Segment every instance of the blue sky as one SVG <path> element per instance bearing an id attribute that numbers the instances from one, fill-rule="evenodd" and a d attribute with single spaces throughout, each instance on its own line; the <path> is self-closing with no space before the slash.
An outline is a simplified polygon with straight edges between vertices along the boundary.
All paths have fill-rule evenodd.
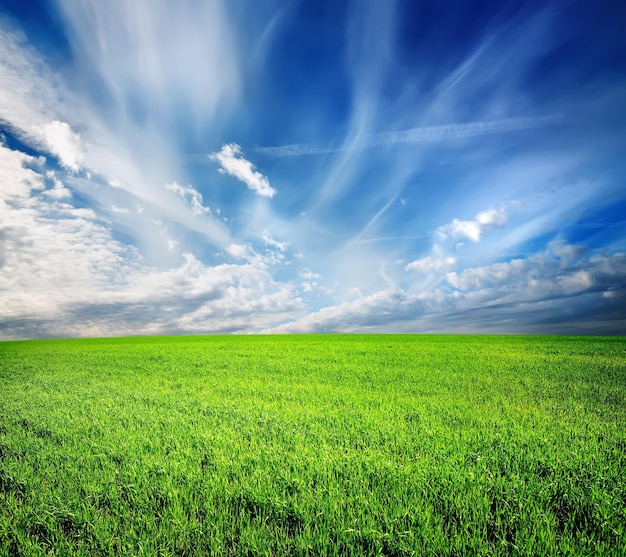
<path id="1" fill-rule="evenodd" d="M 626 330 L 626 7 L 616 1 L 502 2 L 393 0 L 193 1 L 0 0 L 0 339 L 145 334 L 350 332 L 624 334 Z"/>

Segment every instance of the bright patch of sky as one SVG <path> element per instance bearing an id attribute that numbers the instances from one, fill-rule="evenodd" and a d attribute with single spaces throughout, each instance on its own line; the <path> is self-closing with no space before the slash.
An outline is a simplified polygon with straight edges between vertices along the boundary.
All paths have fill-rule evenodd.
<path id="1" fill-rule="evenodd" d="M 626 8 L 619 2 L 457 2 L 453 4 L 422 0 L 261 0 L 245 6 L 223 0 L 194 1 L 0 0 L 0 339 L 138 334 L 316 332 L 438 332 L 626 334 Z"/>

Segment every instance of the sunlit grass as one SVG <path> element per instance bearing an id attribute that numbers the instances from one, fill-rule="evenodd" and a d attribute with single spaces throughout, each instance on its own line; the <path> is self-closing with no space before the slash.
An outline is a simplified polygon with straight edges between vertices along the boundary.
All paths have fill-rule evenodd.
<path id="1" fill-rule="evenodd" d="M 626 491 L 626 341 L 615 338 L 380 336 L 315 336 L 144 338 L 0 343 L 0 555 L 564 555 L 625 555 Z"/>

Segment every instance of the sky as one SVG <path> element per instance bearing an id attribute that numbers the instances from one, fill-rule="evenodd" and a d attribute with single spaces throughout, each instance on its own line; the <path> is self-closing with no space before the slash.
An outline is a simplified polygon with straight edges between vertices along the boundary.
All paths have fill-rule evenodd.
<path id="1" fill-rule="evenodd" d="M 0 0 L 0 339 L 135 335 L 244 333 L 403 333 L 626 334 L 626 34 L 626 4 L 618 1 L 332 0 Z"/>

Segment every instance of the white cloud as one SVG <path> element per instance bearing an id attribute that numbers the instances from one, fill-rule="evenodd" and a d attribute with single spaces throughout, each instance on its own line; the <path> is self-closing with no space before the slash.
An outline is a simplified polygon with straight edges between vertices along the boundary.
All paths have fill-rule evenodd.
<path id="1" fill-rule="evenodd" d="M 189 252 L 183 253 L 182 263 L 166 269 L 146 265 L 136 249 L 115 239 L 107 221 L 100 219 L 92 209 L 80 208 L 39 193 L 45 186 L 45 170 L 37 168 L 38 159 L 0 145 L 0 339 L 57 336 L 103 336 L 110 335 L 221 332 L 254 332 L 287 318 L 304 306 L 292 284 L 276 281 L 248 246 L 233 246 L 231 251 L 240 255 L 253 255 L 252 260 L 241 264 L 206 265 Z M 175 245 L 162 220 L 153 223 L 162 234 L 165 245 Z"/>
<path id="2" fill-rule="evenodd" d="M 447 282 L 453 287 L 465 293 L 464 298 L 485 302 L 529 302 L 541 300 L 576 296 L 586 292 L 606 290 L 623 284 L 620 278 L 626 277 L 626 258 L 623 253 L 572 260 L 569 254 L 579 251 L 580 247 L 558 242 L 560 255 L 555 253 L 551 245 L 546 251 L 536 253 L 524 259 L 518 258 L 485 266 L 465 269 L 461 273 L 451 272 L 446 277 Z"/>
<path id="3" fill-rule="evenodd" d="M 549 126 L 563 123 L 563 118 L 557 115 L 546 115 L 535 117 L 517 117 L 487 121 L 481 121 L 433 126 L 425 126 L 417 128 L 373 134 L 365 134 L 350 147 L 354 149 L 364 149 L 382 146 L 388 147 L 393 145 L 405 143 L 435 143 L 489 135 L 510 133 Z M 345 150 L 345 146 L 339 148 L 329 145 L 310 143 L 301 143 L 270 147 L 260 147 L 256 149 L 258 153 L 268 158 L 277 158 L 325 154 Z"/>
<path id="4" fill-rule="evenodd" d="M 508 219 L 508 213 L 504 208 L 496 209 L 491 208 L 487 210 L 477 213 L 474 219 L 464 221 L 455 219 L 450 223 L 439 227 L 435 232 L 436 236 L 444 240 L 448 238 L 465 238 L 477 243 L 485 231 L 491 228 L 504 226 Z"/>
<path id="5" fill-rule="evenodd" d="M 280 252 L 283 253 L 288 249 L 290 243 L 276 241 L 267 230 L 263 230 L 262 239 L 267 246 L 275 248 Z"/>
<path id="6" fill-rule="evenodd" d="M 194 215 L 210 214 L 211 212 L 210 208 L 203 205 L 203 197 L 192 185 L 182 186 L 174 182 L 175 183 L 166 184 L 166 189 L 175 193 L 190 204 Z"/>
<path id="7" fill-rule="evenodd" d="M 237 99 L 240 84 L 239 65 L 230 23 L 224 2 L 197 2 L 181 0 L 175 4 L 145 0 L 135 0 L 131 2 L 77 2 L 73 0 L 57 0 L 56 5 L 79 69 L 86 68 L 97 74 L 103 93 L 110 97 L 127 121 L 134 100 L 141 99 L 143 109 L 163 122 L 184 112 L 194 117 L 199 129 L 212 119 L 219 107 L 223 109 Z"/>
<path id="8" fill-rule="evenodd" d="M 253 258 L 255 254 L 251 246 L 247 245 L 233 243 L 226 247 L 225 250 L 228 254 L 235 258 L 240 259 L 249 259 Z"/>
<path id="9" fill-rule="evenodd" d="M 45 188 L 44 177 L 39 173 L 28 166 L 35 166 L 40 163 L 37 158 L 28 155 L 17 151 L 13 151 L 0 144 L 0 203 L 5 204 L 6 201 L 22 200 L 28 196 L 32 190 L 42 190 Z"/>
<path id="10" fill-rule="evenodd" d="M 498 287 L 508 282 L 513 278 L 530 277 L 530 270 L 528 260 L 524 259 L 514 259 L 510 261 L 502 263 L 495 263 L 488 266 L 475 268 L 466 269 L 459 274 L 455 272 L 448 273 L 446 277 L 447 282 L 455 288 L 466 291 L 471 290 L 478 290 L 490 287 Z"/>
<path id="11" fill-rule="evenodd" d="M 304 281 L 301 286 L 303 292 L 307 293 L 312 292 L 314 288 L 318 285 L 318 281 L 322 279 L 322 275 L 314 272 L 307 268 L 304 268 L 299 271 L 299 275 Z"/>
<path id="12" fill-rule="evenodd" d="M 30 47 L 24 34 L 11 28 L 7 19 L 3 18 L 0 21 L 0 90 L 0 119 L 10 126 L 10 130 L 21 138 L 36 142 L 38 147 L 44 147 L 43 127 L 58 117 L 61 104 L 59 97 L 69 97 L 60 82 L 57 76 L 50 73 L 46 67 L 40 55 Z"/>
<path id="13" fill-rule="evenodd" d="M 409 296 L 403 292 L 386 289 L 353 301 L 323 308 L 296 321 L 263 331 L 270 333 L 305 333 L 328 332 L 363 332 L 375 330 L 384 330 L 395 322 L 406 320 L 408 313 L 415 320 L 422 312 L 422 304 L 415 296 Z"/>
<path id="14" fill-rule="evenodd" d="M 475 218 L 481 226 L 485 228 L 502 226 L 506 224 L 508 218 L 508 214 L 504 208 L 498 209 L 489 208 L 490 209 L 478 213 Z"/>
<path id="15" fill-rule="evenodd" d="M 159 219 L 154 219 L 153 222 L 159 231 L 159 235 L 163 240 L 167 248 L 167 252 L 173 253 L 176 249 L 178 242 L 169 235 L 168 226 Z"/>
<path id="16" fill-rule="evenodd" d="M 70 126 L 65 122 L 55 120 L 43 126 L 41 131 L 48 149 L 53 154 L 58 157 L 62 166 L 73 172 L 77 172 L 80 170 L 82 161 L 84 157 L 82 142 L 79 134 L 73 132 Z"/>
<path id="17" fill-rule="evenodd" d="M 428 255 L 427 257 L 414 261 L 405 266 L 405 270 L 414 270 L 418 272 L 426 274 L 435 273 L 442 273 L 456 266 L 457 262 L 456 258 L 452 257 L 434 258 Z"/>
<path id="18" fill-rule="evenodd" d="M 321 279 L 323 277 L 319 274 L 314 272 L 307 268 L 304 268 L 299 271 L 299 276 L 304 279 L 308 281 L 316 281 Z"/>
<path id="19" fill-rule="evenodd" d="M 104 207 L 121 197 L 100 186 L 106 183 L 136 199 L 124 198 L 130 204 L 140 204 L 154 217 L 200 234 L 213 245 L 222 248 L 232 242 L 229 231 L 222 221 L 207 213 L 205 218 L 189 218 L 205 211 L 189 197 L 190 208 L 172 202 L 172 196 L 162 188 L 163 175 L 175 179 L 181 175 L 179 152 L 171 135 L 162 131 L 171 127 L 168 118 L 181 113 L 178 109 L 190 111 L 191 121 L 202 127 L 222 102 L 224 108 L 236 98 L 238 66 L 230 48 L 230 26 L 219 3 L 196 8 L 183 1 L 174 8 L 164 4 L 153 6 L 139 0 L 130 8 L 124 5 L 77 4 L 60 0 L 60 15 L 72 52 L 72 66 L 64 69 L 78 72 L 87 67 L 109 100 L 104 112 L 86 88 L 70 91 L 41 54 L 29 45 L 25 34 L 11 30 L 7 19 L 0 21 L 0 116 L 9 132 L 31 148 L 58 156 L 61 167 L 72 174 L 66 181 L 85 202 Z M 138 242 L 146 242 L 145 219 L 128 220 L 125 232 Z M 139 98 L 146 118 L 134 119 L 134 107 Z M 168 37 L 186 37 L 183 41 L 163 41 L 162 25 L 168 27 Z M 147 65 L 146 52 L 151 61 Z"/>
<path id="20" fill-rule="evenodd" d="M 57 200 L 71 198 L 72 194 L 70 190 L 64 186 L 64 185 L 58 178 L 53 178 L 54 183 L 54 187 L 42 193 L 48 197 L 49 197 Z"/>
<path id="21" fill-rule="evenodd" d="M 251 162 L 245 159 L 238 144 L 230 143 L 232 144 L 224 144 L 219 152 L 210 154 L 209 158 L 217 162 L 221 165 L 220 172 L 233 176 L 247 185 L 249 189 L 256 192 L 258 195 L 271 198 L 276 194 L 276 190 L 272 188 L 267 178 L 257 171 L 255 171 Z"/>
<path id="22" fill-rule="evenodd" d="M 504 326 L 509 332 L 538 332 L 574 334 L 582 330 L 608 331 L 615 330 L 619 323 L 626 325 L 623 315 L 616 309 L 614 301 L 626 299 L 626 253 L 581 257 L 564 268 L 561 258 L 549 249 L 526 258 L 466 269 L 460 273 L 449 273 L 445 279 L 452 288 L 440 287 L 415 293 L 405 290 L 389 288 L 367 295 L 356 289 L 357 300 L 323 308 L 300 319 L 269 329 L 264 332 L 296 333 L 368 331 L 375 332 L 502 332 Z M 574 246 L 560 244 L 561 251 L 566 253 L 577 250 Z M 552 321 L 545 316 L 551 316 L 556 320 Z"/>
<path id="23" fill-rule="evenodd" d="M 588 253 L 589 250 L 583 246 L 569 244 L 562 240 L 554 241 L 548 244 L 549 251 L 561 260 L 561 268 L 567 267 L 579 259 L 585 254 Z"/>
<path id="24" fill-rule="evenodd" d="M 76 208 L 52 198 L 31 195 L 34 177 L 43 183 L 43 176 L 21 166 L 30 162 L 28 157 L 19 152 L 0 147 L 0 168 L 12 168 L 12 174 L 0 173 L 0 189 L 6 192 L 10 185 L 12 195 L 5 197 L 8 203 L 0 202 L 0 226 L 2 230 L 2 261 L 0 265 L 0 303 L 2 320 L 41 316 L 53 319 L 66 301 L 94 296 L 102 288 L 113 288 L 125 268 L 120 263 L 125 254 L 133 258 L 132 250 L 113 240 L 107 227 L 100 223 L 92 210 Z"/>

